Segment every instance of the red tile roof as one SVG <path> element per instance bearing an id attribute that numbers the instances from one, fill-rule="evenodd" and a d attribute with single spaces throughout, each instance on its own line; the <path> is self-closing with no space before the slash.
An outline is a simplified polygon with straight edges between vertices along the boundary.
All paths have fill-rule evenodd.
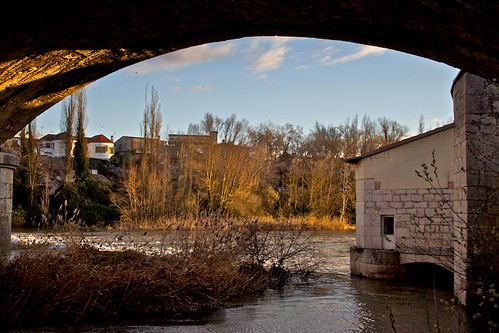
<path id="1" fill-rule="evenodd" d="M 105 136 L 101 134 L 99 134 L 87 139 L 87 143 L 113 143 L 113 141 L 109 139 Z"/>

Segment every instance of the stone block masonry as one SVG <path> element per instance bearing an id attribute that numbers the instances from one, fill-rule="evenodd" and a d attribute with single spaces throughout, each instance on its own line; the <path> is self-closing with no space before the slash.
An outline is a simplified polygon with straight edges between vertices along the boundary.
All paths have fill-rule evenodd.
<path id="1" fill-rule="evenodd" d="M 446 188 L 440 189 L 438 196 L 433 189 L 383 189 L 375 190 L 372 185 L 374 181 L 370 179 L 357 180 L 357 188 L 365 190 L 357 191 L 357 224 L 361 226 L 358 246 L 369 244 L 371 249 L 377 243 L 377 249 L 383 249 L 381 217 L 387 215 L 394 216 L 396 247 L 407 252 L 421 252 L 429 246 L 428 239 L 437 240 L 448 249 L 452 249 L 452 234 L 448 232 L 453 226 L 452 212 L 453 202 L 453 189 Z M 365 189 L 369 189 L 370 196 L 366 199 Z"/>
<path id="2" fill-rule="evenodd" d="M 13 176 L 14 170 L 19 164 L 18 158 L 10 151 L 4 148 L 0 148 L 0 268 L 4 267 L 7 263 L 10 254 L 11 234 L 12 208 Z"/>

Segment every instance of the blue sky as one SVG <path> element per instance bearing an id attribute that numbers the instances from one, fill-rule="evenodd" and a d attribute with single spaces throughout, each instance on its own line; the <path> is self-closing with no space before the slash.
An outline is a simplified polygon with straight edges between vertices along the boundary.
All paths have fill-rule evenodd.
<path id="1" fill-rule="evenodd" d="M 458 70 L 445 64 L 387 49 L 338 41 L 301 38 L 273 37 L 253 37 L 192 47 L 142 62 L 113 73 L 87 86 L 87 136 L 102 134 L 117 139 L 123 135 L 140 136 L 140 124 L 144 108 L 146 87 L 154 87 L 158 92 L 163 118 L 163 134 L 186 132 L 190 123 L 199 123 L 205 113 L 209 112 L 223 118 L 235 113 L 238 119 L 247 119 L 252 126 L 269 121 L 278 124 L 289 123 L 302 126 L 306 135 L 316 122 L 328 125 L 338 125 L 350 117 L 368 115 L 373 119 L 384 116 L 408 126 L 412 132 L 416 131 L 420 114 L 424 116 L 426 130 L 452 121 L 452 103 L 450 88 Z M 60 132 L 61 101 L 37 118 L 37 129 L 42 134 Z"/>

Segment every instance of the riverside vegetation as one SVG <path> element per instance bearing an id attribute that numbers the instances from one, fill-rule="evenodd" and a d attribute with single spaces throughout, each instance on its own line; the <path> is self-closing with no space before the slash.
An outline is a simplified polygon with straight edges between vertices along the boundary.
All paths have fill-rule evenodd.
<path id="1" fill-rule="evenodd" d="M 116 320 L 157 318 L 177 314 L 189 314 L 215 310 L 234 302 L 239 298 L 257 293 L 266 289 L 280 287 L 292 276 L 307 277 L 319 263 L 319 257 L 309 240 L 310 234 L 302 228 L 287 226 L 286 230 L 264 229 L 255 221 L 240 222 L 218 217 L 207 217 L 194 221 L 188 221 L 175 227 L 164 230 L 161 244 L 146 243 L 120 251 L 100 251 L 107 241 L 95 242 L 85 238 L 78 227 L 64 237 L 64 246 L 55 247 L 48 243 L 21 245 L 17 249 L 17 257 L 0 276 L 0 326 L 6 327 L 57 325 Z M 195 225 L 196 231 L 190 230 Z"/>
<path id="2" fill-rule="evenodd" d="M 408 132 L 406 127 L 386 118 L 374 121 L 365 116 L 360 123 L 357 116 L 338 126 L 325 126 L 318 123 L 308 136 L 301 127 L 288 124 L 281 126 L 269 123 L 250 128 L 246 120 L 238 121 L 234 115 L 225 119 L 207 113 L 202 121 L 189 127 L 188 134 L 197 135 L 216 131 L 222 143 L 212 142 L 200 145 L 188 139 L 173 150 L 160 139 L 161 116 L 157 93 L 153 87 L 149 98 L 147 90 L 140 153 L 122 158 L 119 164 L 100 169 L 100 179 L 88 174 L 84 127 L 86 99 L 83 90 L 72 96 L 65 102 L 61 130 L 67 134 L 69 148 L 73 132 L 78 139 L 72 158 L 70 148 L 63 159 L 44 159 L 36 153 L 36 128 L 34 122 L 22 131 L 21 167 L 15 174 L 13 222 L 18 225 L 41 228 L 96 228 L 105 226 L 120 230 L 162 230 L 169 240 L 168 251 L 150 253 L 144 248 L 114 252 L 100 252 L 101 246 L 87 241 L 80 236 L 67 239 L 63 250 L 44 245 L 24 247 L 0 276 L 0 297 L 5 300 L 0 308 L 0 324 L 4 325 L 59 324 L 163 314 L 190 313 L 216 309 L 242 296 L 284 284 L 293 273 L 306 278 L 321 260 L 312 245 L 307 242 L 309 229 L 353 229 L 355 194 L 354 174 L 351 165 L 343 163 L 343 159 L 399 140 Z"/>
<path id="3" fill-rule="evenodd" d="M 278 220 L 282 219 L 309 220 L 313 226 L 327 227 L 327 221 L 332 222 L 330 228 L 347 228 L 354 223 L 355 181 L 352 166 L 342 162 L 345 157 L 354 156 L 402 139 L 407 131 L 406 127 L 386 118 L 372 120 L 366 116 L 360 121 L 357 116 L 337 126 L 327 126 L 317 123 L 307 136 L 300 126 L 266 123 L 253 127 L 245 120 L 237 120 L 234 115 L 224 119 L 208 113 L 199 124 L 191 124 L 184 139 L 174 145 L 168 145 L 160 137 L 162 120 L 157 92 L 153 88 L 146 102 L 141 128 L 142 136 L 139 147 L 118 158 L 120 163 L 101 167 L 99 179 L 88 174 L 88 157 L 85 150 L 78 147 L 85 145 L 84 125 L 86 101 L 81 91 L 66 102 L 61 124 L 62 133 L 75 133 L 76 141 L 72 159 L 71 150 L 67 149 L 65 158 L 47 158 L 36 153 L 36 128 L 32 123 L 21 133 L 22 149 L 21 156 L 22 166 L 16 171 L 14 193 L 14 222 L 34 227 L 43 227 L 54 221 L 60 207 L 67 200 L 70 210 L 78 209 L 80 218 L 88 225 L 111 224 L 124 228 L 155 228 L 175 219 L 214 213 L 235 218 Z M 196 135 L 218 132 L 218 141 L 197 142 Z M 66 146 L 71 147 L 70 139 Z"/>

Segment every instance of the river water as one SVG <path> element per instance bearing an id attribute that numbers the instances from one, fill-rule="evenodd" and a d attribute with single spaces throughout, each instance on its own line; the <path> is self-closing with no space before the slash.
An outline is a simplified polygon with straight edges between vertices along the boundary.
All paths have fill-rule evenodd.
<path id="1" fill-rule="evenodd" d="M 355 240 L 355 232 L 320 232 L 313 236 L 313 240 L 323 252 L 325 261 L 317 275 L 307 281 L 294 280 L 282 290 L 269 290 L 260 295 L 243 300 L 225 309 L 193 317 L 182 317 L 151 321 L 94 326 L 65 327 L 64 332 L 134 332 L 141 333 L 172 332 L 178 333 L 239 332 L 252 332 L 259 333 L 270 332 L 439 332 L 466 332 L 465 323 L 450 311 L 442 301 L 452 301 L 452 290 L 436 290 L 430 286 L 405 282 L 385 281 L 374 281 L 351 276 L 349 269 L 349 249 Z M 33 236 L 13 232 L 13 240 L 20 239 Z M 109 238 L 123 242 L 123 236 L 116 236 Z M 103 235 L 87 235 L 101 239 Z M 61 330 L 46 330 L 46 332 L 61 332 Z"/>

